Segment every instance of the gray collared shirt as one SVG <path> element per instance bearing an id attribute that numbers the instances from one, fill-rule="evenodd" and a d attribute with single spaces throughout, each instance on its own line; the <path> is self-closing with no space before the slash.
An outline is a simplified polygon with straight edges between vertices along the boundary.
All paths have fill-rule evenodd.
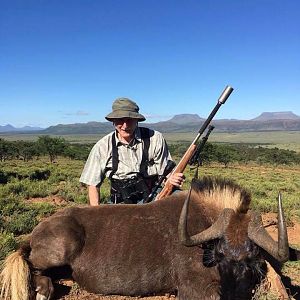
<path id="1" fill-rule="evenodd" d="M 80 182 L 94 186 L 101 184 L 105 177 L 109 177 L 112 169 L 112 137 L 114 133 L 113 131 L 98 141 L 93 147 L 86 162 L 80 178 Z M 140 166 L 142 161 L 143 147 L 144 142 L 141 137 L 141 133 L 138 127 L 135 133 L 135 137 L 130 144 L 124 144 L 118 139 L 116 133 L 116 145 L 118 149 L 119 162 L 117 171 L 113 174 L 113 178 L 120 179 L 129 178 L 140 172 Z M 161 175 L 163 172 L 168 160 L 171 160 L 171 156 L 168 150 L 166 142 L 162 134 L 158 131 L 150 130 L 150 142 L 148 154 L 149 156 L 148 160 L 153 162 L 147 165 L 147 176 L 156 175 Z"/>

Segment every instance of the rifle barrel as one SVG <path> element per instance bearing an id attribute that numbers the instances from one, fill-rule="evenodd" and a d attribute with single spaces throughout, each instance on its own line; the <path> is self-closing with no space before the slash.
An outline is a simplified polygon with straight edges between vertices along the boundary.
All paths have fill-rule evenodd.
<path id="1" fill-rule="evenodd" d="M 215 115 L 221 106 L 223 104 L 224 104 L 230 95 L 232 93 L 233 89 L 230 85 L 226 86 L 219 98 L 216 105 L 210 114 L 201 127 L 197 135 L 183 156 L 177 165 L 172 172 L 172 174 L 175 173 L 183 173 L 184 170 L 186 166 L 195 152 L 197 148 L 197 143 L 203 133 L 208 126 Z M 157 196 L 155 200 L 159 200 L 171 194 L 173 190 L 174 186 L 167 180 L 165 184 L 163 189 L 161 191 Z"/>
<path id="2" fill-rule="evenodd" d="M 193 165 L 197 163 L 199 159 L 200 154 L 204 148 L 204 147 L 209 136 L 212 131 L 215 127 L 213 125 L 209 125 L 208 128 L 206 135 L 201 139 L 201 141 L 197 146 L 196 150 L 191 158 L 190 157 L 189 164 L 192 165 Z"/>
<path id="3" fill-rule="evenodd" d="M 222 104 L 224 104 L 232 92 L 233 90 L 234 89 L 230 86 L 226 86 L 219 98 L 216 105 L 206 120 L 203 124 L 199 131 L 200 136 L 201 136 L 219 109 Z"/>

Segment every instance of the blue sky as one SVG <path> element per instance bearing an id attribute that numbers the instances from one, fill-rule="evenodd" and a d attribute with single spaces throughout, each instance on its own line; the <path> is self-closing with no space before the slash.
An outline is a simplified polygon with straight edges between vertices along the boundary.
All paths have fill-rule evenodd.
<path id="1" fill-rule="evenodd" d="M 147 116 L 147 123 L 169 119 L 176 114 L 195 113 L 205 118 L 215 105 L 218 97 L 227 84 L 236 88 L 227 102 L 220 110 L 215 118 L 251 119 L 263 112 L 292 111 L 300 116 L 300 1 L 256 0 L 184 0 L 71 0 L 0 0 L 0 125 L 11 124 L 17 127 L 27 125 L 45 127 L 58 124 L 83 123 L 90 121 L 105 121 L 104 117 L 110 112 L 112 102 L 115 98 L 123 96 L 131 98 L 139 104 L 141 112 Z"/>

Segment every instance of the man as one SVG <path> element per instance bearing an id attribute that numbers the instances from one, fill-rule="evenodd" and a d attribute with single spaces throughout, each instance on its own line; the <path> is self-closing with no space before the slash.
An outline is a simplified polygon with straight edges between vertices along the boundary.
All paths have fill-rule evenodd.
<path id="1" fill-rule="evenodd" d="M 102 138 L 95 144 L 90 153 L 80 178 L 80 182 L 88 185 L 88 193 L 91 206 L 100 204 L 100 194 L 99 187 L 106 176 L 111 180 L 111 203 L 130 203 L 134 204 L 139 203 L 147 196 L 153 187 L 159 175 L 162 175 L 168 161 L 171 157 L 165 140 L 160 132 L 137 126 L 139 122 L 145 121 L 145 117 L 139 113 L 139 107 L 135 102 L 127 98 L 117 98 L 112 105 L 112 112 L 106 116 L 107 120 L 113 122 L 115 130 Z M 176 187 L 181 187 L 184 180 L 182 172 L 170 175 L 169 182 Z"/>

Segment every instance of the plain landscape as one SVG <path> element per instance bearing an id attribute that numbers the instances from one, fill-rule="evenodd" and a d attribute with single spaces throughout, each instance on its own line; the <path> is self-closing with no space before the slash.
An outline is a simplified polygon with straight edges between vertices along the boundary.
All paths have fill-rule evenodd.
<path id="1" fill-rule="evenodd" d="M 38 252 L 46 245 L 44 255 L 36 255 L 38 260 L 53 258 L 50 248 L 60 257 L 67 257 L 66 249 L 60 250 L 61 244 L 76 248 L 79 253 L 72 254 L 70 260 L 80 264 L 81 284 L 93 291 L 92 287 L 114 285 L 113 289 L 94 289 L 106 293 L 113 291 L 119 295 L 97 295 L 90 293 L 72 279 L 70 274 L 61 280 L 54 279 L 55 294 L 53 300 L 188 300 L 203 299 L 210 287 L 221 287 L 221 299 L 244 299 L 246 294 L 253 300 L 300 300 L 300 251 L 300 107 L 299 102 L 300 0 L 249 1 L 232 0 L 226 1 L 149 1 L 145 0 L 117 1 L 46 1 L 1 1 L 0 20 L 0 79 L 0 300 L 51 299 L 33 293 L 27 298 L 27 287 L 21 288 L 22 279 L 16 279 L 22 267 L 14 267 L 12 283 L 18 283 L 17 295 L 5 296 L 5 258 L 17 261 L 21 252 L 16 252 L 25 241 L 40 242 Z M 210 220 L 218 219 L 214 226 L 196 237 L 212 233 L 212 241 L 201 243 L 198 248 L 186 248 L 179 243 L 185 238 L 178 234 L 176 202 L 149 203 L 149 208 L 164 207 L 151 214 L 145 206 L 135 207 L 136 211 L 145 210 L 149 217 L 129 218 L 132 207 L 119 218 L 115 211 L 128 209 L 123 206 L 105 206 L 98 210 L 115 212 L 105 222 L 102 214 L 96 225 L 87 217 L 71 225 L 67 235 L 61 238 L 60 233 L 69 227 L 65 218 L 57 217 L 59 225 L 49 235 L 44 232 L 36 240 L 29 237 L 36 226 L 57 212 L 72 207 L 68 211 L 84 212 L 78 206 L 89 206 L 87 187 L 78 181 L 91 149 L 98 140 L 115 129 L 111 118 L 115 113 L 120 117 L 139 117 L 139 126 L 159 131 L 165 137 L 174 162 L 179 163 L 195 139 L 202 146 L 208 127 L 199 138 L 199 134 L 212 116 L 213 129 L 198 158 L 192 157 L 184 171 L 185 179 L 182 189 L 187 192 L 194 177 L 199 176 L 201 187 L 226 186 L 225 197 L 210 192 L 199 198 L 199 211 L 189 210 L 188 234 L 210 227 Z M 290 250 L 290 260 L 282 265 L 278 261 L 287 256 L 285 238 L 280 239 L 285 246 L 276 246 L 262 227 L 276 240 L 281 222 L 277 219 L 279 194 L 281 195 L 290 246 L 299 251 Z M 251 195 L 250 209 L 259 214 L 245 214 L 245 205 L 237 210 L 240 214 L 228 220 L 231 210 L 223 210 L 219 218 L 222 208 L 249 201 L 248 191 Z M 105 178 L 101 188 L 101 206 L 110 200 L 110 180 Z M 236 191 L 244 190 L 235 201 L 234 196 L 226 197 L 231 187 Z M 128 226 L 136 219 L 137 227 L 148 228 L 135 238 L 136 226 Z M 219 271 L 215 280 L 209 276 L 216 263 Z M 50 284 L 47 278 L 31 276 L 32 281 L 39 280 L 46 285 Z M 248 283 L 262 279 L 259 285 L 247 290 Z M 189 259 L 176 252 L 166 255 L 170 248 L 186 253 Z M 153 228 L 157 225 L 163 228 L 160 236 Z M 51 236 L 56 242 L 41 242 Z M 139 270 L 135 261 L 149 270 Z M 85 269 L 83 260 L 93 261 Z M 193 271 L 204 268 L 203 276 Z M 161 289 L 165 289 L 162 294 L 150 294 Z M 266 273 L 266 262 L 273 266 Z M 164 286 L 165 278 L 169 279 L 168 287 Z M 126 220 L 126 226 L 116 225 Z M 76 238 L 67 242 L 75 232 Z M 172 265 L 165 267 L 163 260 Z M 87 230 L 86 221 L 92 225 Z M 137 291 L 130 283 L 138 285 Z M 91 214 L 98 212 L 90 208 Z"/>
<path id="2" fill-rule="evenodd" d="M 209 142 L 216 147 L 214 151 L 226 151 L 220 152 L 224 156 L 232 151 L 242 151 L 236 149 L 253 149 L 250 151 L 264 151 L 260 154 L 264 159 L 242 160 L 236 156 L 230 156 L 227 161 L 217 161 L 211 158 L 206 161 L 204 154 L 203 163 L 199 170 L 200 176 L 220 176 L 231 179 L 252 192 L 252 208 L 260 211 L 263 215 L 264 223 L 273 237 L 277 239 L 276 216 L 276 201 L 279 190 L 282 193 L 287 224 L 290 244 L 300 250 L 300 164 L 297 159 L 300 154 L 300 131 L 242 132 L 220 132 L 216 131 L 211 134 Z M 86 188 L 79 184 L 78 180 L 86 158 L 86 153 L 81 159 L 69 157 L 64 154 L 57 154 L 52 164 L 46 152 L 42 155 L 34 156 L 26 161 L 20 157 L 9 157 L 0 161 L 0 208 L 1 212 L 0 225 L 0 258 L 2 259 L 11 251 L 16 249 L 21 240 L 28 234 L 38 222 L 58 210 L 68 206 L 88 204 Z M 120 296 L 109 296 L 93 295 L 79 288 L 74 282 L 67 280 L 56 282 L 57 291 L 56 299 L 115 299 L 122 300 L 139 298 Z M 66 143 L 68 147 L 84 148 L 87 154 L 90 148 L 103 134 L 80 134 L 58 135 L 48 135 L 50 141 L 57 139 Z M 171 152 L 177 162 L 182 154 L 195 136 L 194 132 L 169 133 L 164 134 L 170 146 Z M 295 299 L 299 299 L 300 284 L 299 280 L 300 262 L 289 262 L 284 265 L 283 276 L 288 279 L 290 296 Z M 1 144 L 12 143 L 18 145 L 36 142 L 43 139 L 43 135 L 32 133 L 1 133 L 0 138 Z M 187 179 L 183 188 L 187 189 L 194 174 L 195 170 L 189 167 L 185 171 Z M 106 180 L 101 195 L 105 202 L 109 194 L 109 185 Z M 175 298 L 173 294 L 151 297 L 144 298 L 152 300 Z M 272 295 L 263 295 L 260 299 L 274 299 Z"/>

